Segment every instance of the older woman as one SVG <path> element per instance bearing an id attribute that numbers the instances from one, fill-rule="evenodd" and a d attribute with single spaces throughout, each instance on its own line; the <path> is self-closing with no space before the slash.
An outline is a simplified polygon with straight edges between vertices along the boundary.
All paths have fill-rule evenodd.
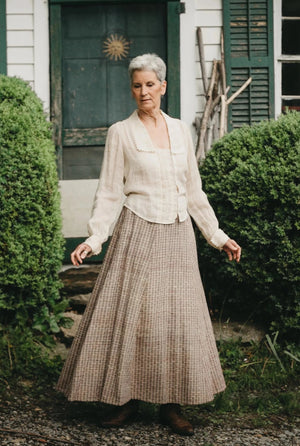
<path id="1" fill-rule="evenodd" d="M 103 164 L 91 218 L 88 225 L 90 237 L 71 254 L 72 263 L 77 266 L 88 256 L 100 253 L 103 242 L 108 239 L 112 225 L 117 220 L 108 250 L 88 306 L 61 375 L 57 388 L 71 400 L 88 401 L 99 401 L 117 406 L 101 425 L 106 427 L 121 426 L 137 412 L 138 400 L 160 404 L 160 420 L 181 435 L 193 435 L 193 427 L 182 415 L 179 405 L 193 405 L 211 401 L 215 394 L 224 390 L 225 385 L 197 263 L 197 255 L 190 215 L 208 242 L 214 247 L 226 252 L 230 260 L 240 261 L 241 248 L 220 229 L 215 215 L 202 188 L 191 137 L 187 126 L 179 120 L 171 118 L 160 110 L 161 97 L 166 92 L 165 63 L 155 54 L 145 54 L 132 60 L 129 67 L 132 94 L 137 104 L 137 110 L 128 118 L 111 126 L 108 132 Z M 119 217 L 119 209 L 123 206 Z"/>

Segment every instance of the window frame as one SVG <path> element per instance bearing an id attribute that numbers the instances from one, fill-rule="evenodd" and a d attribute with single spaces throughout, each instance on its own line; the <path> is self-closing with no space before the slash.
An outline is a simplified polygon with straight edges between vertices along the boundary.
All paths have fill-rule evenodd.
<path id="1" fill-rule="evenodd" d="M 285 99 L 291 99 L 291 98 L 300 100 L 300 95 L 282 95 L 282 63 L 286 62 L 291 63 L 300 63 L 300 55 L 286 55 L 282 54 L 282 21 L 287 18 L 282 15 L 282 0 L 277 0 L 274 4 L 274 31 L 273 35 L 274 41 L 274 62 L 275 84 L 275 117 L 277 118 L 282 112 L 282 100 Z M 293 20 L 298 19 L 299 21 L 300 17 L 293 17 Z M 280 35 L 280 39 L 276 38 Z"/>

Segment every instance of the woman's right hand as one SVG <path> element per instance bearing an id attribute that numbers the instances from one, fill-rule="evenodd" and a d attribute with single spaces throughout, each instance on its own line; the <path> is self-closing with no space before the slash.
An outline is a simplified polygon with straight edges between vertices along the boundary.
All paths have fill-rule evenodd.
<path id="1" fill-rule="evenodd" d="M 74 266 L 78 266 L 83 263 L 83 260 L 90 254 L 92 250 L 90 246 L 84 243 L 83 243 L 79 245 L 78 245 L 75 250 L 71 253 L 71 260 Z"/>
<path id="2" fill-rule="evenodd" d="M 222 249 L 226 252 L 230 261 L 235 260 L 238 262 L 240 261 L 241 255 L 241 248 L 234 240 L 230 239 L 225 243 L 225 244 Z"/>

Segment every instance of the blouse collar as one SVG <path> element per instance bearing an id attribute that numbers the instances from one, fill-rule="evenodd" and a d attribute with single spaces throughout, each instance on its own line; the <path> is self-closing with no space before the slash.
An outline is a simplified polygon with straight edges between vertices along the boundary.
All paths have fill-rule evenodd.
<path id="1" fill-rule="evenodd" d="M 155 147 L 146 128 L 140 119 L 138 115 L 138 111 L 136 109 L 128 119 L 133 138 L 137 151 L 153 152 L 155 151 Z M 179 124 L 179 120 L 172 118 L 162 111 L 161 112 L 167 125 L 170 142 L 170 148 L 172 153 L 182 153 L 184 150 L 184 144 L 183 135 L 180 128 Z"/>

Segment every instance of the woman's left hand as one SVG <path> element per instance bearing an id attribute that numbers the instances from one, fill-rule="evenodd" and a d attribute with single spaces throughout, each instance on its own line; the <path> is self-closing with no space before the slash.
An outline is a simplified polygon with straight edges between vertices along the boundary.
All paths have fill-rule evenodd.
<path id="1" fill-rule="evenodd" d="M 222 248 L 227 254 L 230 261 L 235 260 L 238 262 L 240 261 L 241 253 L 241 248 L 234 240 L 230 239 L 229 239 Z"/>

